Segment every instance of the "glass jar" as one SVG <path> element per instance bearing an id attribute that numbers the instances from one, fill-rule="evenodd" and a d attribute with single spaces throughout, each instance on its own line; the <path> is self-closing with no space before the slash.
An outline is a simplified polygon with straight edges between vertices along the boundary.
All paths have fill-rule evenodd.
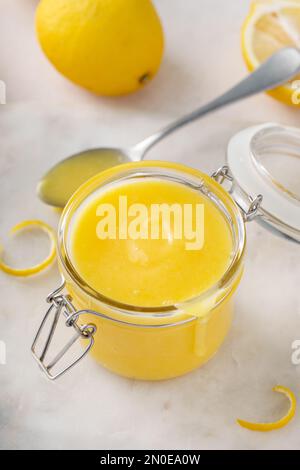
<path id="1" fill-rule="evenodd" d="M 58 252 L 59 266 L 63 279 L 63 285 L 47 298 L 51 305 L 47 315 L 53 317 L 55 326 L 59 315 L 63 314 L 66 318 L 66 324 L 75 328 L 77 337 L 87 344 L 80 358 L 88 352 L 101 364 L 110 370 L 120 375 L 137 379 L 154 380 L 167 379 L 185 374 L 203 364 L 217 352 L 228 332 L 233 318 L 233 296 L 242 274 L 245 245 L 245 228 L 242 213 L 225 189 L 212 178 L 199 171 L 175 163 L 159 162 L 140 162 L 118 166 L 97 175 L 82 185 L 69 201 L 61 217 L 58 234 Z M 137 178 L 142 179 L 156 179 L 175 182 L 198 190 L 205 198 L 209 198 L 225 218 L 229 226 L 232 240 L 232 254 L 229 267 L 216 284 L 200 295 L 184 302 L 164 307 L 142 307 L 122 304 L 97 292 L 83 280 L 72 262 L 70 243 L 74 219 L 83 204 L 101 189 L 106 190 L 119 181 L 133 182 Z M 33 346 L 36 358 L 50 379 L 56 378 L 63 373 L 74 364 L 69 364 L 62 370 L 55 371 L 57 363 L 61 356 L 46 365 L 45 358 L 47 352 L 36 353 L 38 336 Z M 69 345 L 62 350 L 64 355 Z M 52 328 L 49 333 L 52 340 Z"/>
<path id="2" fill-rule="evenodd" d="M 148 162 L 132 163 L 115 167 L 99 174 L 82 185 L 69 201 L 61 217 L 58 236 L 58 254 L 59 266 L 63 279 L 62 285 L 47 297 L 49 308 L 34 340 L 32 352 L 39 365 L 50 379 L 55 379 L 72 367 L 89 352 L 101 364 L 117 374 L 137 379 L 154 380 L 166 379 L 182 375 L 202 365 L 216 353 L 228 333 L 233 318 L 233 297 L 242 275 L 246 240 L 245 222 L 254 219 L 273 232 L 300 245 L 300 211 L 299 182 L 295 175 L 299 173 L 299 152 L 300 130 L 271 123 L 267 123 L 242 130 L 230 140 L 227 151 L 227 166 L 222 167 L 210 177 L 199 171 L 175 163 L 159 162 Z M 230 231 L 232 242 L 232 254 L 230 264 L 225 272 L 212 287 L 192 299 L 173 305 L 155 308 L 126 305 L 104 296 L 96 291 L 81 278 L 72 261 L 70 243 L 74 219 L 83 204 L 100 189 L 104 190 L 121 181 L 132 181 L 152 178 L 175 182 L 193 189 L 210 200 L 226 220 Z M 45 360 L 60 317 L 75 334 L 53 359 Z M 80 354 L 62 367 L 57 366 L 78 338 L 84 343 L 84 349 Z M 44 342 L 40 341 L 49 320 L 50 328 Z"/>

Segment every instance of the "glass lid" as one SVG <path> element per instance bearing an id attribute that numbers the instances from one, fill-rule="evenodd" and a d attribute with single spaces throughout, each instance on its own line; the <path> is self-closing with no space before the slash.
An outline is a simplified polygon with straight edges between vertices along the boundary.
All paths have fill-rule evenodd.
<path id="1" fill-rule="evenodd" d="M 256 219 L 261 223 L 276 232 L 300 243 L 300 129 L 287 127 L 272 123 L 268 123 L 245 129 L 234 136 L 228 144 L 227 157 L 228 165 L 236 186 L 249 197 L 253 199 L 259 195 L 264 196 Z"/>

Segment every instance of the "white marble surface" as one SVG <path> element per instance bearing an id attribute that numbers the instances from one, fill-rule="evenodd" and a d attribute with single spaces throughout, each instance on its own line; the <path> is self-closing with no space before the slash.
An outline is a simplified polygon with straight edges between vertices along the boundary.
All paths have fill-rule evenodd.
<path id="1" fill-rule="evenodd" d="M 290 387 L 300 396 L 300 367 L 291 364 L 291 343 L 300 337 L 300 299 L 299 295 L 300 251 L 297 246 L 273 237 L 253 223 L 248 226 L 248 252 L 246 272 L 237 296 L 236 317 L 229 337 L 216 357 L 204 367 L 184 377 L 171 381 L 152 383 L 125 380 L 109 373 L 89 359 L 57 383 L 50 383 L 41 375 L 29 352 L 32 338 L 45 307 L 44 298 L 57 284 L 59 277 L 55 267 L 38 277 L 24 280 L 0 275 L 1 304 L 0 317 L 0 339 L 7 344 L 7 365 L 0 365 L 0 449 L 80 448 L 255 449 L 300 448 L 299 414 L 287 428 L 268 434 L 251 433 L 234 424 L 237 417 L 249 419 L 276 419 L 286 408 L 285 400 L 270 391 L 277 382 Z M 0 106 L 0 191 L 1 239 L 6 240 L 8 228 L 23 218 L 41 218 L 55 225 L 59 216 L 38 201 L 35 195 L 36 182 L 45 169 L 62 157 L 90 145 L 119 143 L 126 145 L 136 142 L 165 123 L 219 93 L 245 73 L 239 47 L 239 28 L 248 6 L 246 2 L 211 0 L 171 0 L 155 0 L 165 26 L 167 43 L 164 63 L 155 81 L 141 93 L 117 100 L 96 98 L 68 83 L 53 70 L 39 51 L 34 38 L 33 13 L 37 0 L 0 0 L 0 78 L 7 83 L 7 106 Z M 184 162 L 209 172 L 223 164 L 226 143 L 233 133 L 250 123 L 274 120 L 295 125 L 299 122 L 299 111 L 286 108 L 263 95 L 220 112 L 180 132 L 154 149 L 150 157 Z M 15 242 L 15 261 L 20 263 L 37 258 L 46 247 L 38 236 L 33 252 L 30 238 L 23 241 L 26 245 Z"/>

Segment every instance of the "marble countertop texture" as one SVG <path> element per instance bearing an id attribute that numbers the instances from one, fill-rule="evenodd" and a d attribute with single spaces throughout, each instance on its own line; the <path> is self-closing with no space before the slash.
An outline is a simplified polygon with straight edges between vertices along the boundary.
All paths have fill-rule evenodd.
<path id="1" fill-rule="evenodd" d="M 298 246 L 273 236 L 254 223 L 248 225 L 248 250 L 245 274 L 237 295 L 235 319 L 230 334 L 219 352 L 207 365 L 182 378 L 156 383 L 128 380 L 109 373 L 88 358 L 58 382 L 51 383 L 45 379 L 31 357 L 30 344 L 46 307 L 44 299 L 60 282 L 56 266 L 35 278 L 19 279 L 0 274 L 1 307 L 0 312 L 0 340 L 6 343 L 6 365 L 0 365 L 0 448 L 5 449 L 234 449 L 300 449 L 300 412 L 288 427 L 278 431 L 264 434 L 247 431 L 234 423 L 237 417 L 253 420 L 275 419 L 285 412 L 287 404 L 284 398 L 272 392 L 272 387 L 279 383 L 292 388 L 300 397 L 300 366 L 292 365 L 292 342 L 300 338 L 300 250 Z M 48 248 L 45 239 L 37 235 L 33 248 L 31 236 L 8 242 L 7 234 L 12 225 L 23 219 L 40 218 L 56 226 L 59 214 L 40 203 L 35 194 L 36 183 L 43 172 L 61 158 L 89 146 L 133 144 L 175 118 L 216 96 L 243 76 L 245 71 L 239 47 L 239 28 L 248 8 L 248 2 L 209 0 L 171 0 L 155 0 L 163 21 L 166 35 L 165 59 L 157 78 L 140 93 L 119 99 L 98 98 L 76 87 L 57 74 L 40 52 L 34 37 L 33 18 L 37 0 L 0 0 L 0 77 L 7 85 L 7 105 L 0 105 L 0 239 L 8 245 L 11 260 L 20 264 L 37 259 Z M 266 96 L 258 96 L 221 111 L 182 130 L 153 149 L 148 158 L 180 161 L 210 173 L 224 163 L 226 143 L 233 134 L 247 125 L 271 120 L 293 125 L 299 124 L 299 111 L 283 106 Z"/>

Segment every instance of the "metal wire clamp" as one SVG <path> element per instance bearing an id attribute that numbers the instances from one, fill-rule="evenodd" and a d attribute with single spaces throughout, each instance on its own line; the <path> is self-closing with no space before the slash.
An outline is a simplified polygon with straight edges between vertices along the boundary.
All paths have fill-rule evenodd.
<path id="1" fill-rule="evenodd" d="M 224 165 L 214 172 L 211 176 L 215 181 L 221 185 L 225 182 L 229 183 L 230 187 L 228 191 L 233 197 L 233 198 L 241 210 L 242 212 L 244 221 L 248 222 L 252 220 L 259 215 L 259 210 L 261 206 L 263 199 L 263 195 L 258 195 L 254 198 L 244 192 L 241 188 L 237 186 L 228 166 Z"/>
<path id="2" fill-rule="evenodd" d="M 33 356 L 42 370 L 50 380 L 54 380 L 61 376 L 78 363 L 90 350 L 94 344 L 94 335 L 97 327 L 93 324 L 78 325 L 78 319 L 81 314 L 86 313 L 85 309 L 78 312 L 72 304 L 70 296 L 61 293 L 65 286 L 65 281 L 54 291 L 47 296 L 47 301 L 50 305 L 41 323 L 33 342 L 31 349 Z M 65 318 L 65 323 L 67 327 L 74 327 L 75 333 L 69 341 L 55 356 L 47 362 L 46 357 L 54 335 L 59 319 L 62 314 Z M 72 346 L 80 338 L 88 341 L 88 344 L 80 355 L 68 365 L 56 373 L 51 373 L 54 366 L 59 362 Z M 38 342 L 48 320 L 51 316 L 53 317 L 50 330 L 40 353 L 37 353 Z"/>

